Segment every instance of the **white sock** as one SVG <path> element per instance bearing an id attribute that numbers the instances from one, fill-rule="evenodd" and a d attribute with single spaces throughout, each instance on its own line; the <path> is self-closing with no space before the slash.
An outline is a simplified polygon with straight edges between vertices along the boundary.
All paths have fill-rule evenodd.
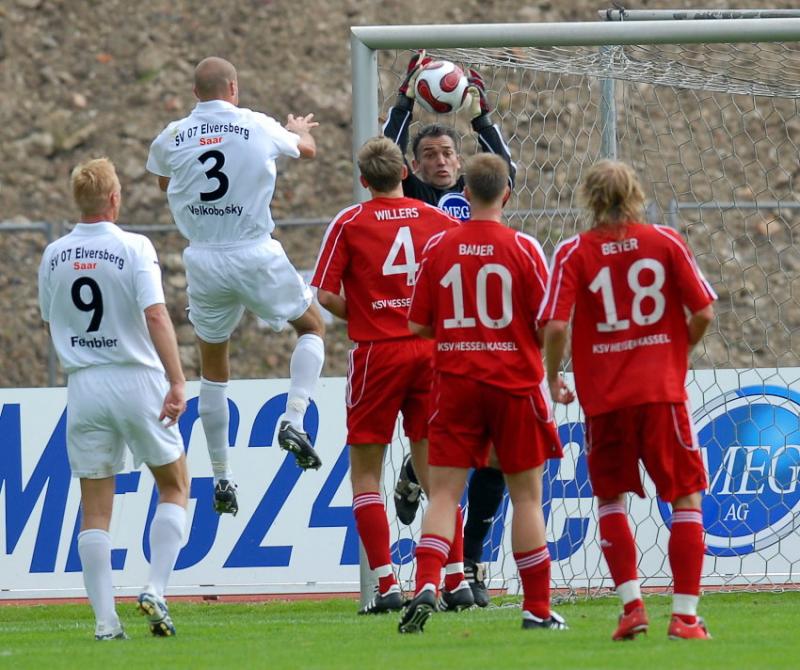
<path id="1" fill-rule="evenodd" d="M 109 533 L 100 529 L 89 529 L 78 533 L 78 550 L 81 561 L 84 582 L 89 600 L 94 612 L 97 624 L 112 629 L 118 625 L 119 621 L 115 608 L 113 592 L 111 560 L 111 539 Z"/>
<path id="2" fill-rule="evenodd" d="M 186 509 L 174 503 L 160 503 L 156 509 L 150 530 L 150 544 L 151 552 L 149 585 L 158 597 L 163 597 L 172 571 L 182 544 L 186 520 Z"/>
<path id="3" fill-rule="evenodd" d="M 226 395 L 227 383 L 223 382 L 214 382 L 201 378 L 201 382 L 198 403 L 198 410 L 204 430 L 215 482 L 221 479 L 232 479 L 232 474 L 228 461 L 228 451 L 229 409 Z"/>
<path id="4" fill-rule="evenodd" d="M 673 595 L 673 601 L 672 610 L 673 614 L 680 614 L 690 616 L 696 616 L 699 600 L 699 596 L 688 594 L 676 594 Z"/>
<path id="5" fill-rule="evenodd" d="M 637 579 L 625 582 L 619 585 L 616 589 L 617 594 L 620 598 L 623 604 L 624 605 L 635 600 L 641 600 L 641 589 L 639 580 Z"/>
<path id="6" fill-rule="evenodd" d="M 321 373 L 325 358 L 324 343 L 321 337 L 313 334 L 307 334 L 300 337 L 297 342 L 290 361 L 290 375 L 291 379 L 287 402 L 287 410 L 284 416 L 295 428 L 302 431 L 305 412 L 315 389 Z"/>

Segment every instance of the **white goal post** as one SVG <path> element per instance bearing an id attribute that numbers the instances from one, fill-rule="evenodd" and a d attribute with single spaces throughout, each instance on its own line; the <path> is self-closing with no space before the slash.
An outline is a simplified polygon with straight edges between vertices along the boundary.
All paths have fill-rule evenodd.
<path id="1" fill-rule="evenodd" d="M 412 50 L 425 49 L 432 55 L 478 67 L 486 81 L 494 118 L 505 134 L 518 167 L 515 193 L 506 211 L 511 225 L 538 237 L 547 253 L 581 227 L 581 215 L 573 201 L 573 190 L 584 168 L 600 157 L 619 157 L 633 164 L 646 187 L 649 219 L 675 226 L 688 238 L 705 273 L 720 295 L 718 317 L 695 357 L 687 386 L 712 484 L 703 505 L 708 547 L 703 583 L 705 587 L 787 588 L 800 582 L 800 435 L 800 293 L 794 285 L 800 262 L 795 240 L 800 230 L 800 62 L 800 10 L 738 10 L 650 11 L 601 11 L 604 22 L 578 23 L 391 26 L 352 27 L 353 156 L 364 141 L 380 133 L 380 119 L 392 103 Z M 596 540 L 596 521 L 585 475 L 581 419 L 573 408 L 559 417 L 566 456 L 559 469 L 547 471 L 545 488 L 552 496 L 548 524 L 555 587 L 592 592 L 611 586 Z M 665 588 L 671 585 L 665 547 L 671 511 L 657 502 L 632 500 L 630 506 L 640 552 L 640 567 L 645 587 Z M 411 581 L 410 553 L 419 524 L 409 529 L 394 522 L 393 554 L 404 585 Z M 513 562 L 504 547 L 493 547 L 489 561 L 490 586 L 517 591 Z M 393 447 L 384 484 L 391 519 L 391 491 L 400 457 Z M 468 141 L 471 132 L 459 114 L 446 117 Z M 367 198 L 354 167 L 354 197 Z M 369 592 L 369 570 L 362 571 L 362 596 Z"/>

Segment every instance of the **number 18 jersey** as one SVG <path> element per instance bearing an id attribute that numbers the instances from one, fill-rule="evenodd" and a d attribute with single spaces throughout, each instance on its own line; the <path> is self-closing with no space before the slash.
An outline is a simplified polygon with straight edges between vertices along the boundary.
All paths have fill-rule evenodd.
<path id="1" fill-rule="evenodd" d="M 343 210 L 331 222 L 325 234 L 311 285 L 338 294 L 343 286 L 347 305 L 348 336 L 355 342 L 363 342 L 410 337 L 407 314 L 419 261 L 426 243 L 433 235 L 458 225 L 457 221 L 437 208 L 415 199 L 403 198 L 376 198 Z"/>
<path id="2" fill-rule="evenodd" d="M 48 323 L 55 349 L 67 374 L 86 367 L 104 365 L 143 365 L 163 372 L 163 367 L 150 338 L 143 311 L 150 305 L 165 303 L 159 265 L 153 244 L 144 236 L 123 231 L 110 221 L 90 224 L 77 224 L 72 232 L 51 243 L 45 250 L 39 269 L 39 300 L 42 319 Z"/>
<path id="3" fill-rule="evenodd" d="M 275 228 L 269 206 L 275 189 L 276 173 L 275 159 L 282 155 L 299 158 L 299 136 L 287 130 L 271 117 L 221 100 L 198 102 L 189 116 L 169 124 L 152 143 L 146 166 L 147 170 L 157 175 L 170 178 L 167 195 L 172 214 L 179 231 L 194 244 L 221 245 L 262 238 Z"/>
<path id="4" fill-rule="evenodd" d="M 685 309 L 694 314 L 714 301 L 717 296 L 700 271 L 688 246 L 677 232 L 668 227 L 630 222 L 621 236 L 602 229 L 593 229 L 564 241 L 555 250 L 547 296 L 540 313 L 541 322 L 552 320 L 569 321 L 572 314 L 572 356 L 578 397 L 586 415 L 593 416 L 630 406 L 657 402 L 680 403 L 686 400 L 685 381 L 688 365 L 688 332 Z"/>

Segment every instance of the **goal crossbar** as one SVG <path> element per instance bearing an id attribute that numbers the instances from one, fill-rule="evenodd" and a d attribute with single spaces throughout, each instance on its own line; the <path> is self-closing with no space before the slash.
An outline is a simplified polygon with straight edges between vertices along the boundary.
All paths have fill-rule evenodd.
<path id="1" fill-rule="evenodd" d="M 651 44 L 667 44 L 800 41 L 800 18 L 759 18 L 745 19 L 689 22 L 681 20 L 668 20 L 649 23 L 635 22 L 507 23 L 496 24 L 389 26 L 357 26 L 351 28 L 352 36 L 371 49 L 436 48 L 555 46 L 592 46 L 638 44 L 644 41 Z"/>

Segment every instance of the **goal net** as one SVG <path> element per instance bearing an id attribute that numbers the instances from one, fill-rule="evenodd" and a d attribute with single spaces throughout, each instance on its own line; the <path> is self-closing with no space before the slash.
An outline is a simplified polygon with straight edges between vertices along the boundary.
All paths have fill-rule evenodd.
<path id="1" fill-rule="evenodd" d="M 719 297 L 716 320 L 693 357 L 687 388 L 711 484 L 703 504 L 707 549 L 703 581 L 706 587 L 782 588 L 800 580 L 800 541 L 795 530 L 800 520 L 800 362 L 800 252 L 793 237 L 800 232 L 800 152 L 800 19 L 781 19 L 638 23 L 531 27 L 537 37 L 521 38 L 522 28 L 502 47 L 502 30 L 471 31 L 461 42 L 450 32 L 450 47 L 425 30 L 388 32 L 387 50 L 374 38 L 370 43 L 377 56 L 377 110 L 383 118 L 391 105 L 413 49 L 426 48 L 429 55 L 477 68 L 485 79 L 495 122 L 500 126 L 518 168 L 514 193 L 506 208 L 509 224 L 536 237 L 549 256 L 559 242 L 587 224 L 575 201 L 576 187 L 588 167 L 603 156 L 615 156 L 633 165 L 647 190 L 647 219 L 676 228 L 686 237 Z M 558 415 L 565 458 L 548 466 L 545 477 L 545 508 L 554 587 L 589 593 L 613 587 L 600 551 L 596 515 L 586 469 L 582 418 L 572 405 Z M 671 511 L 654 497 L 628 500 L 640 557 L 639 565 L 644 587 L 665 588 L 671 584 L 667 550 Z M 510 546 L 506 499 L 483 549 L 492 588 L 519 590 Z M 393 521 L 393 559 L 405 585 L 412 579 L 412 557 L 419 521 L 409 528 Z M 465 113 L 435 118 L 416 106 L 411 133 L 435 120 L 452 124 L 462 135 L 462 154 L 479 151 Z M 392 491 L 405 444 L 400 436 L 392 446 L 385 473 L 387 509 L 393 520 Z M 698 43 L 696 35 L 704 30 L 712 38 Z M 780 42 L 764 41 L 767 35 L 785 35 Z"/>

